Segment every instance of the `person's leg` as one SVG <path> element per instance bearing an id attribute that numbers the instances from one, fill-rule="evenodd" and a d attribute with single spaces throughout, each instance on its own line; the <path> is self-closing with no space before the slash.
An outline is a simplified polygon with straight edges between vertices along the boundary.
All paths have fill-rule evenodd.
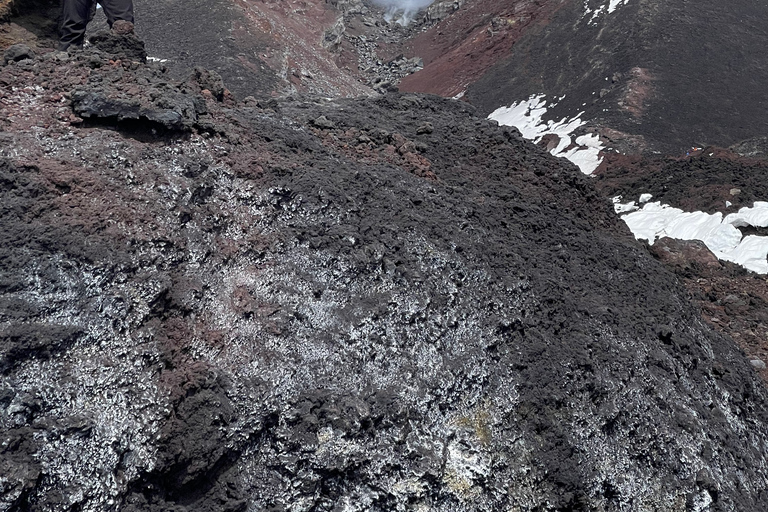
<path id="1" fill-rule="evenodd" d="M 89 14 L 88 21 L 89 25 L 92 22 L 96 14 L 97 10 L 97 2 L 93 0 L 89 0 L 90 4 Z"/>
<path id="2" fill-rule="evenodd" d="M 93 5 L 93 0 L 62 0 L 61 5 L 62 5 L 60 25 L 60 37 L 59 50 L 65 50 L 71 46 L 82 46 L 84 39 L 87 24 L 91 16 L 91 8 Z"/>
<path id="3" fill-rule="evenodd" d="M 133 4 L 132 0 L 98 0 L 102 7 L 107 18 L 107 20 L 109 25 L 111 28 L 115 21 L 122 20 L 134 23 Z"/>

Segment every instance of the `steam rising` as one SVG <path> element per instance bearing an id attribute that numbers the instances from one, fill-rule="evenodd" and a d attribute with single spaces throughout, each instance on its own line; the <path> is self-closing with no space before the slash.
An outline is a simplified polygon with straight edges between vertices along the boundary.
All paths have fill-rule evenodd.
<path id="1" fill-rule="evenodd" d="M 411 22 L 418 11 L 432 4 L 435 0 L 373 0 L 374 3 L 386 9 L 385 19 L 388 23 L 394 20 L 399 24 L 403 26 L 407 26 Z"/>

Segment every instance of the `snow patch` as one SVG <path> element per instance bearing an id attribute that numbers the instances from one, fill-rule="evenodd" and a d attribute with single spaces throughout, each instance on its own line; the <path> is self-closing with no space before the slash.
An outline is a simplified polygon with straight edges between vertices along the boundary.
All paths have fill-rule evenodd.
<path id="1" fill-rule="evenodd" d="M 726 216 L 724 221 L 736 227 L 752 226 L 757 227 L 768 227 L 768 202 L 756 201 L 751 208 L 747 207 L 741 208 L 737 213 L 733 213 Z"/>
<path id="2" fill-rule="evenodd" d="M 628 4 L 629 0 L 610 0 L 607 4 L 604 2 L 593 8 L 589 5 L 596 3 L 595 0 L 584 0 L 584 14 L 581 19 L 589 17 L 588 24 L 595 24 L 599 16 L 603 14 L 612 14 L 619 6 Z"/>
<path id="3" fill-rule="evenodd" d="M 736 250 L 722 256 L 723 259 L 736 263 L 748 269 L 760 274 L 768 274 L 768 263 L 766 259 L 768 254 L 768 237 L 763 236 L 749 235 L 743 239 Z M 721 254 L 715 253 L 720 259 Z"/>
<path id="4" fill-rule="evenodd" d="M 617 214 L 628 213 L 639 209 L 634 201 L 626 203 L 621 203 L 622 196 L 618 196 L 613 198 L 614 210 Z"/>
<path id="5" fill-rule="evenodd" d="M 619 5 L 625 5 L 627 4 L 629 0 L 610 0 L 608 8 L 608 13 L 610 13 L 614 12 Z"/>
<path id="6" fill-rule="evenodd" d="M 537 143 L 546 135 L 556 135 L 559 139 L 557 146 L 549 151 L 552 155 L 568 159 L 579 167 L 584 174 L 592 174 L 604 159 L 598 155 L 604 148 L 597 135 L 591 134 L 583 135 L 572 139 L 572 133 L 587 122 L 581 119 L 582 112 L 569 119 L 563 118 L 559 121 L 544 121 L 543 117 L 547 110 L 547 102 L 544 94 L 530 96 L 528 100 L 515 103 L 508 107 L 500 107 L 490 114 L 489 118 L 503 125 L 516 127 L 525 138 Z M 557 106 L 557 102 L 552 102 L 551 107 Z M 564 96 L 557 100 L 563 100 Z"/>
<path id="7" fill-rule="evenodd" d="M 768 237 L 753 235 L 743 237 L 737 227 L 768 227 L 768 202 L 755 202 L 753 207 L 742 208 L 737 212 L 723 217 L 723 213 L 708 214 L 704 212 L 689 212 L 656 202 L 646 203 L 640 211 L 634 202 L 622 203 L 620 196 L 613 199 L 615 212 L 626 213 L 622 218 L 637 239 L 645 239 L 652 245 L 658 238 L 667 237 L 685 240 L 701 240 L 719 259 L 734 262 L 756 273 L 768 274 Z M 641 202 L 646 195 L 641 196 Z"/>

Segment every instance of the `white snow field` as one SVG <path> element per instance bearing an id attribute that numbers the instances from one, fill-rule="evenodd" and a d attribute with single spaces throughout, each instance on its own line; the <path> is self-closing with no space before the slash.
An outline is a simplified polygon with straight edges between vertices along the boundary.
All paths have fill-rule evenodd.
<path id="1" fill-rule="evenodd" d="M 753 207 L 745 207 L 724 217 L 722 213 L 708 214 L 704 212 L 686 212 L 658 202 L 649 202 L 650 194 L 643 194 L 639 201 L 647 203 L 640 209 L 634 202 L 622 203 L 620 198 L 614 198 L 614 209 L 619 213 L 637 239 L 645 239 L 652 245 L 658 238 L 667 237 L 685 240 L 701 240 L 719 259 L 734 262 L 756 273 L 768 274 L 768 237 L 752 235 L 744 237 L 736 227 L 768 227 L 768 202 L 755 202 Z"/>
<path id="2" fill-rule="evenodd" d="M 587 122 L 581 120 L 582 112 L 569 119 L 564 118 L 559 121 L 544 121 L 543 117 L 547 110 L 547 103 L 544 94 L 530 96 L 528 100 L 515 103 L 508 107 L 501 107 L 492 112 L 488 117 L 502 125 L 513 126 L 517 128 L 525 138 L 537 143 L 546 135 L 552 134 L 560 138 L 558 145 L 549 152 L 553 155 L 568 159 L 579 167 L 584 174 L 592 174 L 602 161 L 599 152 L 604 148 L 597 135 L 589 134 L 573 138 L 572 133 Z M 550 105 L 555 106 L 557 101 Z"/>

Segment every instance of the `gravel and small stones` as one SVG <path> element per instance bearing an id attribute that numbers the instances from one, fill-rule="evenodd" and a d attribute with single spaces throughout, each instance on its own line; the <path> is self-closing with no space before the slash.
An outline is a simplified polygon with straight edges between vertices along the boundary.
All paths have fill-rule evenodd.
<path id="1" fill-rule="evenodd" d="M 391 45 L 408 39 L 420 32 L 427 30 L 443 18 L 457 9 L 463 2 L 436 2 L 426 10 L 420 12 L 410 25 L 404 26 L 397 23 L 389 23 L 383 19 L 383 13 L 377 10 L 368 9 L 364 4 L 353 8 L 342 9 L 344 13 L 342 27 L 344 31 L 340 33 L 338 23 L 327 37 L 336 45 L 340 44 L 340 37 L 344 38 L 358 56 L 358 68 L 367 85 L 380 92 L 392 91 L 404 77 L 423 69 L 424 63 L 422 57 L 407 58 L 402 54 L 392 59 L 383 58 L 380 53 L 381 45 Z M 356 25 L 368 28 L 364 34 L 351 34 L 346 28 Z"/>

